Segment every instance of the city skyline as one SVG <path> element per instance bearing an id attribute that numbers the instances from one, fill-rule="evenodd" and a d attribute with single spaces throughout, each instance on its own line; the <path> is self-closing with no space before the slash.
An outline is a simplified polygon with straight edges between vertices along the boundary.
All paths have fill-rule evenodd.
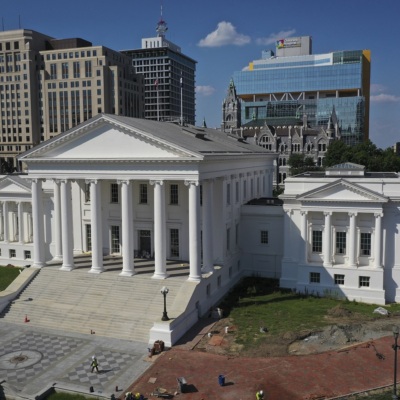
<path id="1" fill-rule="evenodd" d="M 196 123 L 200 126 L 205 118 L 208 127 L 219 127 L 222 119 L 222 103 L 234 72 L 246 67 L 248 63 L 261 57 L 261 50 L 275 49 L 275 41 L 285 37 L 310 35 L 313 39 L 313 54 L 342 50 L 371 50 L 371 101 L 370 138 L 378 147 L 387 148 L 400 140 L 400 115 L 398 111 L 400 103 L 400 81 L 396 79 L 397 53 L 391 50 L 393 39 L 399 36 L 400 30 L 395 19 L 400 9 L 400 3 L 395 0 L 386 0 L 384 6 L 373 0 L 339 0 L 321 5 L 318 0 L 304 0 L 300 5 L 292 0 L 269 4 L 256 0 L 244 3 L 237 0 L 214 2 L 207 1 L 191 3 L 180 0 L 150 0 L 145 3 L 134 0 L 129 5 L 118 0 L 100 7 L 91 0 L 82 3 L 72 0 L 61 11 L 55 3 L 48 0 L 39 0 L 33 5 L 19 0 L 5 4 L 2 10 L 2 30 L 32 29 L 56 38 L 80 37 L 90 41 L 95 45 L 102 45 L 117 50 L 140 48 L 142 38 L 156 36 L 155 27 L 160 18 L 160 6 L 162 5 L 162 16 L 169 28 L 165 37 L 180 46 L 183 53 L 197 61 L 196 84 Z"/>

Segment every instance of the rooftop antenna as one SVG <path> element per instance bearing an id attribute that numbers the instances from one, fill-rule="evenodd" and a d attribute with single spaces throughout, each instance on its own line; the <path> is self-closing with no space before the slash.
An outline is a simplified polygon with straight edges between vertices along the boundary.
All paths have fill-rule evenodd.
<path id="1" fill-rule="evenodd" d="M 158 36 L 163 37 L 165 36 L 165 33 L 168 29 L 166 22 L 163 20 L 162 11 L 162 0 L 160 0 L 160 7 L 161 11 L 160 15 L 160 19 L 157 25 L 156 29 Z"/>

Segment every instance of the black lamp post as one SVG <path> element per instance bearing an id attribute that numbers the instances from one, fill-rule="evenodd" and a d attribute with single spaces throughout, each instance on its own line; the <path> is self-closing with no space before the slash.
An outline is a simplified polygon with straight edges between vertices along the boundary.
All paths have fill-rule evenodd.
<path id="1" fill-rule="evenodd" d="M 396 400 L 398 399 L 397 392 L 397 386 L 396 388 L 397 380 L 397 351 L 400 346 L 398 344 L 399 331 L 399 327 L 394 325 L 393 330 L 393 334 L 395 341 L 395 342 L 392 346 L 395 352 L 394 361 L 394 385 L 392 399 Z"/>
<path id="2" fill-rule="evenodd" d="M 169 291 L 169 289 L 168 288 L 164 286 L 161 290 L 161 293 L 164 297 L 164 309 L 163 314 L 161 320 L 164 321 L 168 321 L 169 319 L 168 314 L 167 316 L 166 303 L 166 296 Z"/>

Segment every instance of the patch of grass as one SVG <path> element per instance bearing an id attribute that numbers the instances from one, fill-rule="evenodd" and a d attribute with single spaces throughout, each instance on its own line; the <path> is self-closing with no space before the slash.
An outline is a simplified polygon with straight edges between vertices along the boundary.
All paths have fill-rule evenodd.
<path id="1" fill-rule="evenodd" d="M 226 315 L 230 317 L 237 328 L 236 335 L 236 343 L 243 345 L 244 349 L 249 349 L 256 345 L 260 344 L 271 336 L 281 336 L 290 332 L 313 331 L 318 330 L 331 324 L 335 315 L 332 310 L 336 312 L 342 310 L 344 315 L 352 319 L 372 320 L 385 317 L 379 314 L 372 313 L 377 305 L 366 304 L 353 301 L 340 300 L 329 297 L 318 297 L 311 294 L 301 294 L 278 288 L 278 282 L 270 279 L 254 278 L 246 278 L 230 292 L 220 305 Z M 400 303 L 384 307 L 389 309 L 391 313 L 396 314 L 400 313 Z M 260 332 L 260 327 L 267 327 L 268 335 Z"/>
<path id="2" fill-rule="evenodd" d="M 2 291 L 6 289 L 9 285 L 19 274 L 21 269 L 16 267 L 8 266 L 0 266 L 0 291 Z"/>

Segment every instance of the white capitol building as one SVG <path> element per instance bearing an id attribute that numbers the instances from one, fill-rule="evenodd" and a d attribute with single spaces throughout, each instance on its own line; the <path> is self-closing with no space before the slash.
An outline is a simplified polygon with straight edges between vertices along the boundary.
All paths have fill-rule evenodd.
<path id="1" fill-rule="evenodd" d="M 0 264 L 5 265 L 30 266 L 21 275 L 22 287 L 0 299 L 0 308 L 9 307 L 9 320 L 19 307 L 8 303 L 24 289 L 27 293 L 37 287 L 38 293 L 31 303 L 23 305 L 40 320 L 42 314 L 34 308 L 51 288 L 59 284 L 54 301 L 45 300 L 48 313 L 60 303 L 70 304 L 63 318 L 73 318 L 79 304 L 90 301 L 84 298 L 92 285 L 103 285 L 95 293 L 103 293 L 104 299 L 98 301 L 96 312 L 103 312 L 101 319 L 113 318 L 114 325 L 119 314 L 130 317 L 122 319 L 115 335 L 95 321 L 89 323 L 100 333 L 150 342 L 161 339 L 171 346 L 202 316 L 208 314 L 231 287 L 243 276 L 279 277 L 282 287 L 380 304 L 399 301 L 400 263 L 398 228 L 399 223 L 400 179 L 396 173 L 366 173 L 363 167 L 352 164 L 341 165 L 321 173 L 287 178 L 281 200 L 272 198 L 272 184 L 276 154 L 239 138 L 210 129 L 102 114 L 27 151 L 18 157 L 25 172 L 3 176 L 0 181 Z M 169 321 L 161 321 L 162 297 L 159 292 L 163 286 L 170 288 L 167 298 Z M 137 291 L 138 297 L 135 301 L 123 300 L 124 293 L 116 294 L 118 286 Z M 107 296 L 114 296 L 120 307 L 114 311 L 107 311 Z M 74 305 L 62 297 L 78 286 Z M 89 311 L 79 326 L 88 329 L 85 324 L 93 311 Z"/>

